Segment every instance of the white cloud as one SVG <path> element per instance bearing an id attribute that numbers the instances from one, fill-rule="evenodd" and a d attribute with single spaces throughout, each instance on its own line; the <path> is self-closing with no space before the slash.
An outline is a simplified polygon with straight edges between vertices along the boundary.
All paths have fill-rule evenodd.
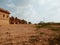
<path id="1" fill-rule="evenodd" d="M 25 4 L 17 5 L 16 6 L 12 0 L 10 0 L 8 4 L 6 5 L 9 7 L 15 9 L 15 12 L 12 12 L 12 15 L 22 18 L 23 18 L 29 21 L 34 22 L 38 22 L 42 20 L 49 21 L 58 21 L 56 20 L 60 21 L 59 18 L 60 20 L 60 18 L 57 17 L 60 17 L 59 15 L 60 13 L 60 0 L 29 0 L 30 2 Z M 43 19 L 46 17 L 48 19 Z M 27 1 L 28 0 L 26 0 L 26 1 Z"/>
<path id="2" fill-rule="evenodd" d="M 11 1 L 13 0 L 9 0 L 7 4 L 6 5 L 11 8 L 15 8 L 17 6 Z"/>
<path id="3" fill-rule="evenodd" d="M 44 5 L 45 4 L 45 0 L 37 0 L 40 5 Z"/>

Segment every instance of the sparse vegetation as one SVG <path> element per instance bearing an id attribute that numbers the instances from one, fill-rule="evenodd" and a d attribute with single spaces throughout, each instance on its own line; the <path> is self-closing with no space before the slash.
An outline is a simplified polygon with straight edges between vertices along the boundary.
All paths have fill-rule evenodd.
<path id="1" fill-rule="evenodd" d="M 54 23 L 40 23 L 42 24 L 38 23 L 40 24 L 36 25 L 36 30 L 40 29 L 41 28 L 48 28 L 49 30 L 56 31 L 60 31 L 60 27 L 56 27 L 50 26 Z M 57 25 L 57 24 L 56 23 L 56 25 Z"/>
<path id="2" fill-rule="evenodd" d="M 53 31 L 60 31 L 60 27 L 50 27 L 49 29 Z"/>
<path id="3" fill-rule="evenodd" d="M 36 43 L 40 40 L 38 36 L 30 36 L 29 41 L 31 43 L 34 45 L 36 45 Z"/>
<path id="4" fill-rule="evenodd" d="M 59 26 L 55 26 L 55 25 L 52 26 L 51 24 L 46 24 L 44 23 L 44 24 L 39 24 L 38 26 L 36 23 L 35 27 L 32 27 L 32 25 L 30 25 L 30 27 L 24 25 L 21 27 L 21 26 L 17 26 L 16 24 L 14 28 L 12 24 L 12 28 L 10 28 L 10 26 L 9 27 L 8 26 L 5 28 L 5 26 L 4 27 L 5 30 L 8 27 L 9 30 L 6 30 L 5 32 L 2 32 L 2 33 L 0 32 L 0 45 L 40 45 L 41 44 L 41 45 L 56 45 L 57 44 L 60 45 L 60 33 L 59 32 L 60 32 L 60 27 Z M 3 31 L 3 29 L 2 28 L 3 28 L 3 26 L 0 27 L 1 31 Z M 31 31 L 27 29 L 31 29 Z M 18 30 L 17 30 L 17 27 L 18 27 Z M 21 32 L 24 32 L 24 33 L 21 33 Z M 20 36 L 20 33 L 21 33 L 21 36 Z M 25 40 L 25 38 L 28 40 Z M 31 33 L 32 31 L 33 33 Z M 49 32 L 49 31 L 51 31 Z M 51 32 L 53 32 L 51 33 Z M 30 35 L 30 34 L 32 34 Z M 27 36 L 25 37 L 25 36 Z M 1 27 L 2 27 L 2 28 Z M 24 28 L 24 29 L 23 29 Z M 22 29 L 22 30 L 21 29 Z M 26 31 L 27 31 L 27 32 Z M 37 32 L 37 33 L 36 32 Z M 30 33 L 30 34 L 29 34 Z M 24 37 L 24 38 L 23 37 Z M 23 39 L 24 39 L 24 40 Z"/>
<path id="5" fill-rule="evenodd" d="M 49 45 L 60 45 L 59 41 L 60 42 L 60 33 L 59 33 L 60 32 L 60 27 L 54 27 L 55 25 L 58 25 L 58 23 L 56 24 L 56 23 L 54 24 L 54 23 L 40 23 L 36 25 L 36 29 L 38 34 L 39 33 L 39 30 L 42 30 L 40 28 L 45 28 L 46 29 L 47 28 L 49 30 L 56 32 L 51 35 L 51 34 L 49 39 L 47 38 L 47 40 L 46 40 Z M 44 35 L 45 33 L 44 32 L 40 32 L 40 35 L 42 35 L 43 34 Z M 43 43 L 45 45 L 45 44 Z M 53 25 L 53 26 L 52 26 Z M 44 42 L 44 41 L 43 42 Z"/>
<path id="6" fill-rule="evenodd" d="M 55 38 L 52 38 L 48 40 L 49 44 L 50 45 L 57 45 L 55 44 L 60 45 L 60 34 L 57 35 L 53 37 Z"/>
<path id="7" fill-rule="evenodd" d="M 44 32 L 40 32 L 40 34 L 46 34 Z"/>

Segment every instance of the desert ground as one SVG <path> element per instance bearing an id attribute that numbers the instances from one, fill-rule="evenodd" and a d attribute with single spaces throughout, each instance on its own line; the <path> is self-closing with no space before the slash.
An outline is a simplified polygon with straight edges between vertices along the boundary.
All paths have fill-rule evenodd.
<path id="1" fill-rule="evenodd" d="M 40 25 L 26 24 L 11 24 L 7 25 L 0 25 L 0 45 L 60 45 L 59 41 L 60 43 L 60 36 L 59 38 L 60 32 L 59 34 L 60 29 L 60 25 L 42 25 L 44 26 Z"/>

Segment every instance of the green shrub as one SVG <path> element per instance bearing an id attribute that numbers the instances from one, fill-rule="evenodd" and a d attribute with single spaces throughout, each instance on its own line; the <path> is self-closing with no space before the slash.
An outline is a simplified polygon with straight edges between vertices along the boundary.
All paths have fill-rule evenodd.
<path id="1" fill-rule="evenodd" d="M 60 28 L 56 27 L 50 27 L 49 29 L 53 31 L 60 31 Z"/>
<path id="2" fill-rule="evenodd" d="M 40 32 L 40 34 L 46 34 L 44 32 Z"/>

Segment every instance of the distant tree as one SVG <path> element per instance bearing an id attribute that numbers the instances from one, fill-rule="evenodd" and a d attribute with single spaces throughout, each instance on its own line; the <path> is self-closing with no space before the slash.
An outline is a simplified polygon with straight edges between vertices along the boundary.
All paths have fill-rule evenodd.
<path id="1" fill-rule="evenodd" d="M 27 24 L 27 21 L 24 20 L 24 24 Z"/>
<path id="2" fill-rule="evenodd" d="M 22 24 L 27 24 L 27 20 L 26 22 L 24 19 L 20 21 L 22 21 Z"/>
<path id="3" fill-rule="evenodd" d="M 37 24 L 44 24 L 46 22 L 43 21 L 41 21 Z"/>
<path id="4" fill-rule="evenodd" d="M 18 22 L 18 18 L 16 16 L 15 18 L 15 24 L 19 23 Z"/>
<path id="5" fill-rule="evenodd" d="M 21 24 L 21 20 L 19 19 L 18 18 L 18 23 Z"/>
<path id="6" fill-rule="evenodd" d="M 9 20 L 10 25 L 11 24 L 14 24 L 14 17 L 12 15 Z"/>
<path id="7" fill-rule="evenodd" d="M 28 22 L 28 24 L 31 24 L 31 22 Z"/>
<path id="8" fill-rule="evenodd" d="M 9 20 L 10 24 L 15 24 L 13 23 L 18 24 L 27 24 L 27 21 L 23 19 L 24 20 L 21 20 L 16 17 L 14 18 L 12 15 Z"/>

